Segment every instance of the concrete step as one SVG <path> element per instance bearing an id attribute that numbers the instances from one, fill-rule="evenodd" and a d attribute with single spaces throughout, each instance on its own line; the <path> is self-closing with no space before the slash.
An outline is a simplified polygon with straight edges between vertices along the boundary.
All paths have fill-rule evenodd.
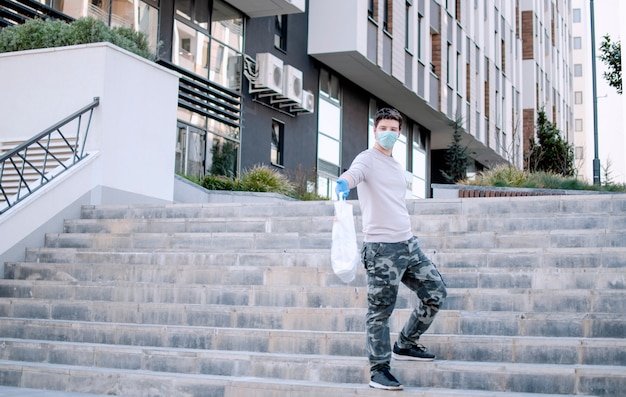
<path id="1" fill-rule="evenodd" d="M 277 286 L 336 286 L 345 284 L 334 275 L 329 262 L 317 267 L 266 265 L 269 261 L 256 259 L 247 261 L 241 255 L 232 263 L 243 262 L 239 265 L 225 265 L 226 261 L 214 257 L 215 263 L 195 264 L 126 264 L 93 262 L 87 263 L 60 263 L 28 262 L 6 263 L 4 279 L 27 280 L 49 280 L 79 282 L 133 281 L 143 283 L 234 285 L 239 284 Z M 620 268 L 584 267 L 568 268 L 540 267 L 511 269 L 507 268 L 468 268 L 439 266 L 449 288 L 527 288 L 548 290 L 557 289 L 626 290 L 626 273 Z M 354 281 L 348 285 L 354 286 L 366 286 L 365 273 L 359 270 Z"/>
<path id="2" fill-rule="evenodd" d="M 330 382 L 335 383 L 366 384 L 368 379 L 369 367 L 366 358 L 341 356 L 239 352 L 230 350 L 208 350 L 143 347 L 59 342 L 8 340 L 2 340 L 3 356 L 30 357 L 30 361 L 54 365 L 69 365 L 83 368 L 88 367 L 113 368 L 126 370 L 222 376 L 237 378 L 279 378 L 285 381 Z M 455 389 L 487 389 L 497 391 L 565 393 L 575 393 L 580 385 L 595 384 L 600 378 L 611 391 L 623 390 L 621 386 L 626 386 L 626 370 L 620 367 L 601 365 L 603 366 L 497 363 L 483 362 L 437 361 L 428 363 L 411 363 L 394 361 L 392 365 L 397 376 L 405 385 L 413 387 L 451 387 Z M 472 378 L 459 376 L 472 373 Z"/>
<path id="3" fill-rule="evenodd" d="M 372 389 L 365 383 L 358 384 L 268 379 L 260 378 L 171 373 L 138 370 L 106 369 L 35 363 L 26 363 L 0 360 L 0 376 L 15 383 L 18 376 L 23 388 L 43 388 L 45 384 L 50 389 L 89 393 L 102 393 L 134 397 L 150 395 L 171 396 L 196 395 L 206 397 L 220 397 L 224 396 L 239 397 L 280 397 L 284 396 L 317 397 L 321 395 L 340 396 L 354 395 L 373 397 L 389 396 L 389 391 Z M 583 379 L 574 394 L 520 393 L 512 391 L 493 391 L 476 389 L 464 390 L 449 389 L 450 386 L 440 388 L 420 387 L 405 387 L 402 396 L 428 397 L 571 397 L 582 394 L 592 396 L 591 390 L 598 387 Z"/>
<path id="4" fill-rule="evenodd" d="M 609 194 L 603 195 L 516 197 L 470 198 L 439 200 L 407 200 L 407 209 L 411 215 L 439 215 L 454 216 L 465 215 L 471 217 L 493 217 L 495 213 L 499 219 L 510 216 L 522 218 L 551 216 L 558 219 L 560 215 L 570 216 L 574 214 L 589 216 L 601 214 L 623 216 L 626 211 L 626 194 Z M 168 218 L 250 217 L 333 216 L 333 201 L 317 201 L 299 202 L 295 201 L 282 203 L 278 205 L 271 203 L 226 203 L 217 205 L 211 204 L 187 204 L 157 205 L 112 205 L 84 206 L 81 212 L 81 218 L 89 219 Z M 360 215 L 359 201 L 347 201 L 353 205 L 355 215 Z"/>
<path id="5" fill-rule="evenodd" d="M 283 381 L 329 382 L 337 384 L 366 384 L 368 379 L 369 366 L 365 357 L 239 352 L 230 350 L 209 350 L 143 347 L 94 344 L 3 339 L 2 359 L 13 356 L 31 356 L 29 361 L 45 364 L 81 367 L 94 367 L 141 371 L 222 376 L 242 378 L 279 378 Z M 614 392 L 626 385 L 626 369 L 615 366 L 604 366 L 498 363 L 437 360 L 433 362 L 421 363 L 391 362 L 396 375 L 405 385 L 413 387 L 450 387 L 456 389 L 485 389 L 500 391 L 564 393 L 575 393 L 580 385 L 593 385 L 600 377 L 605 385 Z M 533 378 L 533 383 L 522 381 Z"/>
<path id="6" fill-rule="evenodd" d="M 312 233 L 222 232 L 208 233 L 198 232 L 196 233 L 47 233 L 45 239 L 45 246 L 52 248 L 138 249 L 189 249 L 193 250 L 202 249 L 210 250 L 221 249 L 331 249 L 331 233 Z M 590 248 L 617 247 L 626 248 L 626 232 L 609 232 L 605 230 L 553 230 L 551 231 L 528 231 L 501 233 L 491 231 L 485 232 L 468 232 L 418 236 L 421 244 L 426 250 L 488 249 L 527 248 Z"/>
<path id="7" fill-rule="evenodd" d="M 0 278 L 0 297 L 7 298 L 49 299 L 68 300 L 79 304 L 83 301 L 94 301 L 140 303 L 153 303 L 206 305 L 219 304 L 250 306 L 269 306 L 311 308 L 358 308 L 367 307 L 367 287 L 342 286 L 296 285 L 277 286 L 235 284 L 227 285 L 152 283 L 141 283 L 120 281 L 68 283 L 64 281 L 10 280 Z M 494 288 L 448 288 L 448 297 L 443 307 L 447 310 L 478 311 L 545 312 L 578 313 L 605 313 L 626 314 L 626 290 L 591 290 L 585 289 L 571 290 L 542 290 L 519 288 L 510 289 Z M 410 308 L 420 305 L 417 296 L 407 288 L 401 288 L 395 308 Z"/>
<path id="8" fill-rule="evenodd" d="M 225 304 L 204 305 L 200 304 L 136 303 L 119 302 L 114 305 L 105 301 L 72 301 L 0 298 L 0 316 L 75 321 L 118 322 L 124 323 L 224 327 L 256 328 L 348 332 L 364 332 L 365 308 L 317 308 L 257 306 L 241 306 Z M 622 338 L 626 333 L 626 317 L 612 313 L 568 313 L 550 312 L 466 311 L 442 310 L 431 328 L 433 333 L 477 335 L 575 337 L 597 337 Z M 395 310 L 390 320 L 390 330 L 398 333 L 412 310 L 399 308 Z"/>
<path id="9" fill-rule="evenodd" d="M 305 216 L 294 215 L 290 217 L 276 216 L 242 218 L 238 217 L 180 218 L 137 218 L 73 219 L 64 221 L 64 233 L 148 233 L 219 232 L 267 232 L 282 233 L 299 232 L 310 233 L 331 232 L 333 221 L 333 215 Z M 513 214 L 499 217 L 459 215 L 452 216 L 447 214 L 433 215 L 411 215 L 411 222 L 417 235 L 432 234 L 443 234 L 489 230 L 503 232 L 567 230 L 626 230 L 626 215 L 564 213 L 557 218 L 552 214 L 530 217 L 524 214 Z M 361 217 L 355 216 L 355 227 L 357 231 L 362 230 Z"/>
<path id="10" fill-rule="evenodd" d="M 183 326 L 164 326 L 156 324 L 142 324 L 94 322 L 85 322 L 16 318 L 3 318 L 3 326 L 0 332 L 0 338 L 44 340 L 49 342 L 100 343 L 116 345 L 145 346 L 164 348 L 226 350 L 249 352 L 318 355 L 332 355 L 366 357 L 364 334 L 360 332 L 301 331 L 267 329 Z M 626 341 L 622 339 L 569 337 L 564 338 L 485 335 L 427 334 L 421 336 L 421 342 L 441 360 L 576 365 L 626 365 Z M 397 333 L 391 333 L 392 340 L 397 340 Z"/>
<path id="11" fill-rule="evenodd" d="M 234 265 L 267 266 L 296 266 L 300 267 L 331 268 L 330 253 L 327 248 L 319 249 L 240 249 L 227 251 L 224 247 L 212 249 L 167 249 L 163 248 L 145 249 L 119 249 L 114 250 L 87 248 L 30 248 L 26 250 L 25 261 L 32 262 L 65 263 L 113 263 L 129 265 L 142 264 L 179 266 L 192 265 L 207 265 L 230 266 Z M 507 269 L 513 272 L 541 268 L 564 269 L 588 268 L 607 269 L 626 268 L 626 247 L 576 248 L 520 248 L 439 250 L 423 246 L 423 250 L 441 270 L 462 268 L 469 269 Z"/>

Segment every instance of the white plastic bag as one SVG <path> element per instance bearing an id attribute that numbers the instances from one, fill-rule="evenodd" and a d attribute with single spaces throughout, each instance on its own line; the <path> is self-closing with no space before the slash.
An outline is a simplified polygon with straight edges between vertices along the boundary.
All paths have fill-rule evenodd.
<path id="1" fill-rule="evenodd" d="M 331 261 L 334 273 L 344 282 L 349 284 L 355 277 L 358 266 L 360 262 L 360 257 L 357 245 L 356 235 L 353 216 L 353 207 L 344 200 L 339 200 L 334 203 L 335 211 L 335 215 L 332 230 Z"/>

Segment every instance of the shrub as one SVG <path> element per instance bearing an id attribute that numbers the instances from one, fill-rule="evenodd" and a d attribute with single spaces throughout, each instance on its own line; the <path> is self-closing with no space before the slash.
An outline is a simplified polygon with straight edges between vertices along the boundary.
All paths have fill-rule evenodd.
<path id="1" fill-rule="evenodd" d="M 245 171 L 242 176 L 240 182 L 241 188 L 246 191 L 257 192 L 273 192 L 289 196 L 293 195 L 295 189 L 292 183 L 284 175 L 273 169 L 263 165 L 257 165 L 250 169 Z"/>
<path id="2" fill-rule="evenodd" d="M 200 185 L 205 188 L 211 190 L 229 190 L 227 191 L 237 190 L 236 181 L 221 175 L 207 175 L 201 180 Z"/>
<path id="3" fill-rule="evenodd" d="M 0 53 L 25 50 L 102 42 L 109 42 L 140 56 L 155 61 L 157 56 L 150 51 L 147 38 L 142 32 L 136 32 L 131 29 L 118 27 L 110 29 L 103 21 L 89 17 L 78 19 L 70 23 L 57 20 L 46 20 L 36 19 L 30 20 L 20 25 L 11 26 L 4 28 L 0 32 Z"/>
<path id="4" fill-rule="evenodd" d="M 458 184 L 481 186 L 513 187 L 526 188 L 558 189 L 571 190 L 593 190 L 617 192 L 626 192 L 626 185 L 622 184 L 613 184 L 601 186 L 597 186 L 585 182 L 573 177 L 565 177 L 559 174 L 551 173 L 542 171 L 533 173 L 517 169 L 507 165 L 501 165 L 477 174 L 473 180 L 463 180 Z"/>

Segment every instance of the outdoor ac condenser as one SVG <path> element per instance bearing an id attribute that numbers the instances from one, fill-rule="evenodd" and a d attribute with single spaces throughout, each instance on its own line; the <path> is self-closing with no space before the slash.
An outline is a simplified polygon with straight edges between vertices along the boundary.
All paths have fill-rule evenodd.
<path id="1" fill-rule="evenodd" d="M 302 71 L 290 65 L 285 65 L 284 67 L 283 96 L 296 103 L 300 105 L 302 101 L 303 85 L 303 75 Z"/>
<path id="2" fill-rule="evenodd" d="M 301 107 L 308 112 L 313 113 L 315 108 L 315 97 L 313 93 L 311 91 L 305 90 L 302 94 L 302 102 Z"/>
<path id="3" fill-rule="evenodd" d="M 277 57 L 269 53 L 257 53 L 256 58 L 256 66 L 257 78 L 254 84 L 257 87 L 264 87 L 279 94 L 283 94 L 283 61 Z"/>

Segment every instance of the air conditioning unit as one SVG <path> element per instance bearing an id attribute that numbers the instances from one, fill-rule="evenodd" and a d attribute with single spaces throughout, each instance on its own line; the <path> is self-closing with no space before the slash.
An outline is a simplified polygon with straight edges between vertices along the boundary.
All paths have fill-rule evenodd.
<path id="1" fill-rule="evenodd" d="M 290 65 L 284 65 L 283 96 L 296 103 L 299 104 L 302 102 L 303 85 L 303 73 L 298 69 Z"/>
<path id="2" fill-rule="evenodd" d="M 256 80 L 254 83 L 256 87 L 261 87 L 266 88 L 279 94 L 282 94 L 283 90 L 283 61 L 277 57 L 269 53 L 257 53 L 256 58 L 256 71 L 258 75 Z"/>
<path id="3" fill-rule="evenodd" d="M 306 91 L 305 89 L 302 94 L 302 101 L 301 108 L 308 112 L 313 113 L 315 108 L 315 95 L 310 91 Z"/>

